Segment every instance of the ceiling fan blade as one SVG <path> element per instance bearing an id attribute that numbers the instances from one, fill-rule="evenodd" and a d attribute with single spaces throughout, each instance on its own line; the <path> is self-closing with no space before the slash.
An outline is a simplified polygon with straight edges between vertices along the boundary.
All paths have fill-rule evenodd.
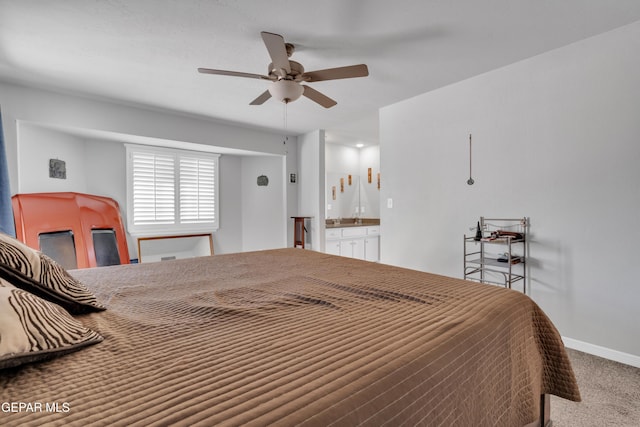
<path id="1" fill-rule="evenodd" d="M 268 90 L 264 92 L 251 102 L 250 105 L 261 105 L 266 101 L 271 98 L 271 95 L 269 91 Z"/>
<path id="2" fill-rule="evenodd" d="M 284 38 L 280 35 L 267 32 L 261 32 L 261 35 L 272 61 L 273 67 L 276 70 L 284 70 L 286 74 L 292 73 L 289 62 Z"/>
<path id="3" fill-rule="evenodd" d="M 309 86 L 303 85 L 304 90 L 303 95 L 308 98 L 326 108 L 330 108 L 336 105 L 337 102 L 318 91 L 314 89 Z"/>
<path id="4" fill-rule="evenodd" d="M 209 74 L 222 75 L 238 77 L 254 78 L 256 79 L 273 80 L 269 77 L 264 75 L 249 73 L 230 71 L 205 68 L 198 68 L 198 73 Z"/>
<path id="5" fill-rule="evenodd" d="M 364 77 L 369 75 L 368 68 L 365 64 L 361 64 L 357 65 L 349 66 L 306 72 L 301 76 L 303 81 L 312 82 L 331 80 L 360 77 Z"/>

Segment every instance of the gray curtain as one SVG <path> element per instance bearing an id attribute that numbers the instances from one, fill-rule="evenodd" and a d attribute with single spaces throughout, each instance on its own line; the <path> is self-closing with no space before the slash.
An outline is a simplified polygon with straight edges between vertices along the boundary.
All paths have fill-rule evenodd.
<path id="1" fill-rule="evenodd" d="M 2 113 L 0 108 L 0 231 L 15 237 L 15 226 L 11 201 L 11 193 L 5 146 L 4 141 L 4 136 L 2 122 Z"/>

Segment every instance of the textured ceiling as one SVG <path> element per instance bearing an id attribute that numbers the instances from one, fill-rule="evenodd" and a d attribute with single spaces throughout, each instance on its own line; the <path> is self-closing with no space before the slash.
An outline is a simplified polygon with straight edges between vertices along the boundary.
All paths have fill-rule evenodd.
<path id="1" fill-rule="evenodd" d="M 304 97 L 287 106 L 287 133 L 297 134 L 324 127 L 335 142 L 358 139 L 375 142 L 377 138 L 377 112 L 379 108 L 627 24 L 640 19 L 640 0 L 418 0 L 414 1 L 342 0 L 304 1 L 264 0 L 0 0 L 0 80 L 62 90 L 183 113 L 282 132 L 285 125 L 283 104 L 271 99 L 261 106 L 252 106 L 248 103 L 267 88 L 267 81 L 200 74 L 195 69 L 202 67 L 266 74 L 269 57 L 260 36 L 260 31 L 278 32 L 297 47 L 291 59 L 299 61 L 308 71 L 366 62 L 370 71 L 370 77 L 310 84 L 339 103 L 328 111 Z"/>

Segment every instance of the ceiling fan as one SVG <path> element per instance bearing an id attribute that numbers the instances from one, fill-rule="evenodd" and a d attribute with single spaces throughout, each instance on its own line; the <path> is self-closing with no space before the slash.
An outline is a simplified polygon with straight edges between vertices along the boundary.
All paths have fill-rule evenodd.
<path id="1" fill-rule="evenodd" d="M 334 107 L 337 102 L 307 85 L 300 84 L 322 81 L 368 76 L 368 67 L 363 64 L 306 72 L 299 62 L 288 60 L 294 51 L 294 44 L 284 43 L 284 38 L 280 35 L 261 31 L 261 35 L 272 61 L 268 68 L 268 75 L 264 75 L 206 68 L 198 68 L 199 73 L 222 75 L 268 80 L 272 82 L 269 88 L 250 103 L 250 105 L 260 105 L 272 97 L 286 103 L 292 102 L 304 95 L 306 97 L 326 108 Z"/>

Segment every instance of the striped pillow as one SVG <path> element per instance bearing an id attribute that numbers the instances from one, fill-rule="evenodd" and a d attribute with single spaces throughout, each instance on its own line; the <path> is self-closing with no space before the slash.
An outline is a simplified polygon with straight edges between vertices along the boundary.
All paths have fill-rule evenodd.
<path id="1" fill-rule="evenodd" d="M 86 287 L 86 286 L 74 278 L 59 264 L 44 254 L 31 248 L 19 241 L 5 234 L 0 233 L 0 276 L 15 286 L 61 306 L 73 314 L 78 314 L 106 309 Z"/>
<path id="2" fill-rule="evenodd" d="M 96 332 L 84 326 L 60 307 L 22 290 L 14 287 L 0 279 L 0 369 L 12 368 L 27 363 L 46 360 L 59 356 L 102 341 L 103 337 Z"/>

